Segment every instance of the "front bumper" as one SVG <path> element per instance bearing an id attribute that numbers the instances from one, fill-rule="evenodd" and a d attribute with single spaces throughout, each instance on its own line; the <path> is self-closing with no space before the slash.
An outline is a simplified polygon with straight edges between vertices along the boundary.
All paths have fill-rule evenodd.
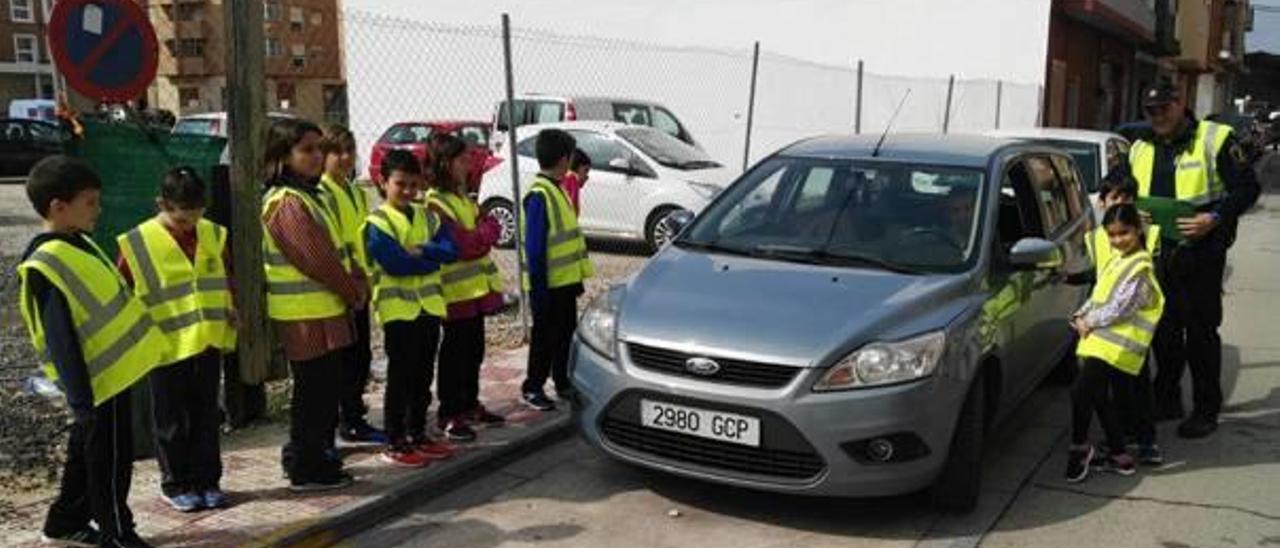
<path id="1" fill-rule="evenodd" d="M 884 496 L 913 492 L 931 484 L 945 462 L 952 433 L 965 393 L 963 383 L 934 377 L 911 383 L 877 388 L 815 394 L 810 388 L 823 370 L 803 369 L 785 386 L 774 389 L 729 385 L 642 369 L 631 363 L 625 343 L 616 364 L 579 341 L 575 341 L 571 362 L 573 382 L 582 395 L 576 416 L 585 439 L 614 458 L 641 466 L 691 478 L 774 492 L 830 496 Z M 761 419 L 761 447 L 753 448 L 645 428 L 638 423 L 638 401 L 640 397 L 707 409 L 746 414 Z M 903 460 L 880 463 L 869 461 L 863 452 L 867 439 L 915 440 L 921 451 L 900 454 Z"/>

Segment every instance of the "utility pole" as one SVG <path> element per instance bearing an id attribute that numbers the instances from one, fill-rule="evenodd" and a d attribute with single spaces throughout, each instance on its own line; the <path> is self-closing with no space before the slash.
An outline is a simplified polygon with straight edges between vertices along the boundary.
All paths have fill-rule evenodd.
<path id="1" fill-rule="evenodd" d="M 229 128 L 232 241 L 236 305 L 239 316 L 238 352 L 241 379 L 246 383 L 259 384 L 269 376 L 272 344 L 265 303 L 265 287 L 262 250 L 263 227 L 260 220 L 263 140 L 265 132 L 265 68 L 264 3 L 260 0 L 224 0 L 227 82 L 227 116 Z"/>
<path id="2" fill-rule="evenodd" d="M 859 59 L 857 63 L 856 84 L 855 121 L 855 134 L 861 134 L 862 124 L 863 91 L 864 85 L 864 61 Z"/>

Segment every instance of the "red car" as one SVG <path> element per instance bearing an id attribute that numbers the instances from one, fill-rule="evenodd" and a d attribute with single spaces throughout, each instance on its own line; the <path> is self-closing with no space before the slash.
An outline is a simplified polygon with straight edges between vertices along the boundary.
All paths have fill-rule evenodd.
<path id="1" fill-rule="evenodd" d="M 424 167 L 429 166 L 429 142 L 432 136 L 443 133 L 459 137 L 471 145 L 470 153 L 474 159 L 472 174 L 473 186 L 478 188 L 479 181 L 484 172 L 490 169 L 502 161 L 493 155 L 489 148 L 491 124 L 484 121 L 447 120 L 424 122 L 401 122 L 390 127 L 372 147 L 369 166 L 369 176 L 375 183 L 381 180 L 379 169 L 382 159 L 388 151 L 398 149 L 409 150 L 424 163 Z"/>

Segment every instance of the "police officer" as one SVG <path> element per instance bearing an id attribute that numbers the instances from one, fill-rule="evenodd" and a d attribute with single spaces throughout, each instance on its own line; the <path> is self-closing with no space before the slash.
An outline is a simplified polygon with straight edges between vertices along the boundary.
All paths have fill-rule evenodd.
<path id="1" fill-rule="evenodd" d="M 1144 107 L 1152 127 L 1151 137 L 1135 142 L 1130 152 L 1131 170 L 1139 186 L 1139 198 L 1162 197 L 1193 203 L 1196 215 L 1179 219 L 1176 227 L 1162 227 L 1162 252 L 1157 260 L 1157 276 L 1168 301 L 1153 345 L 1158 369 L 1155 384 L 1157 416 L 1164 421 L 1185 418 L 1179 386 L 1183 373 L 1189 364 L 1193 383 L 1193 405 L 1191 415 L 1179 425 L 1178 435 L 1185 438 L 1203 438 L 1215 432 L 1223 398 L 1220 385 L 1221 367 L 1221 339 L 1217 331 L 1222 319 L 1222 288 L 1227 251 L 1234 241 L 1238 220 L 1258 199 L 1261 189 L 1237 138 L 1229 126 L 1195 119 L 1171 81 L 1162 79 L 1144 94 Z M 1180 243 L 1169 238 L 1175 229 L 1186 239 Z"/>

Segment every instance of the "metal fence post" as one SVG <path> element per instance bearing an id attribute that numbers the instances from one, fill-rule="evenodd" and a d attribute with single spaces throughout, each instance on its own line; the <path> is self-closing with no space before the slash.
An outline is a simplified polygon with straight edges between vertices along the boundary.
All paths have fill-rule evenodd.
<path id="1" fill-rule="evenodd" d="M 751 139 L 753 128 L 753 120 L 756 94 L 760 47 L 759 41 L 754 43 L 748 107 L 743 158 L 742 163 L 744 173 L 749 166 L 749 159 L 751 147 Z"/>
<path id="2" fill-rule="evenodd" d="M 1037 87 L 1037 99 L 1038 103 L 1037 110 L 1036 127 L 1044 127 L 1045 123 L 1045 107 L 1044 86 L 1042 85 Z"/>
<path id="3" fill-rule="evenodd" d="M 514 233 L 514 244 L 517 260 L 517 272 L 516 283 L 520 289 L 519 313 L 521 321 L 521 331 L 523 340 L 527 342 L 529 337 L 527 294 L 523 284 L 525 259 L 520 227 L 523 221 L 522 202 L 520 193 L 517 145 L 517 130 L 515 120 L 515 99 L 510 22 L 509 14 L 505 13 L 501 17 L 507 109 L 507 131 L 513 202 L 513 210 L 515 222 Z"/>
<path id="4" fill-rule="evenodd" d="M 863 91 L 864 87 L 864 61 L 859 59 L 857 63 L 856 86 L 855 119 L 854 128 L 856 134 L 861 134 L 862 122 Z"/>
<path id="5" fill-rule="evenodd" d="M 233 256 L 236 305 L 239 316 L 239 332 L 253 335 L 239 338 L 238 349 L 240 374 L 244 383 L 259 384 L 269 378 L 272 349 L 271 332 L 268 325 L 262 251 L 263 228 L 261 221 L 261 166 L 266 124 L 264 6 L 261 0 L 227 0 L 224 5 L 224 18 L 237 23 L 226 25 L 227 88 L 236 92 L 228 94 L 228 144 L 231 154 L 230 182 Z"/>
<path id="6" fill-rule="evenodd" d="M 1003 81 L 998 79 L 996 87 L 996 95 L 995 116 L 994 129 L 1000 129 L 1001 123 L 1003 88 Z"/>
<path id="7" fill-rule="evenodd" d="M 949 132 L 953 94 L 955 81 L 955 76 L 951 75 L 949 78 L 947 92 L 942 131 L 943 135 Z"/>

